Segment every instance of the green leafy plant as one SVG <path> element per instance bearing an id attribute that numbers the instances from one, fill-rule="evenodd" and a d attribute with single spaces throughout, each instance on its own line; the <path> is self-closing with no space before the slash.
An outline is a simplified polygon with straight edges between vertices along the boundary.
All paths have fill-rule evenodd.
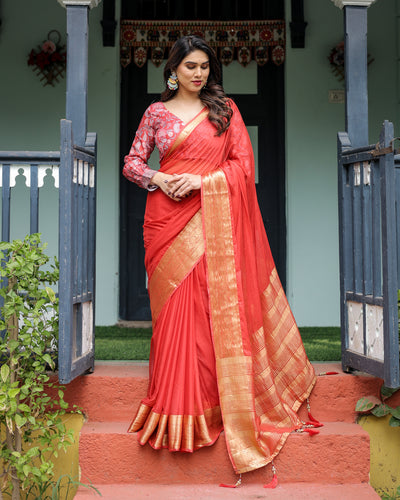
<path id="1" fill-rule="evenodd" d="M 57 457 L 60 450 L 65 450 L 73 441 L 73 431 L 66 429 L 61 417 L 69 406 L 64 400 L 63 387 L 51 382 L 49 369 L 54 371 L 57 347 L 58 319 L 58 299 L 51 286 L 58 281 L 58 262 L 50 263 L 44 252 L 46 245 L 40 243 L 40 234 L 33 234 L 22 240 L 0 243 L 0 257 L 2 264 L 0 271 L 2 286 L 0 294 L 3 300 L 0 323 L 0 360 L 2 364 L 0 370 L 0 428 L 1 432 L 0 453 L 0 500 L 6 489 L 11 492 L 12 500 L 19 500 L 21 492 L 26 492 L 35 485 L 39 486 L 52 481 L 54 475 L 51 457 Z"/>
<path id="2" fill-rule="evenodd" d="M 357 401 L 355 410 L 362 415 L 371 414 L 377 417 L 383 417 L 391 414 L 389 425 L 393 427 L 400 427 L 400 405 L 394 408 L 385 403 L 386 400 L 391 397 L 394 393 L 400 389 L 400 388 L 388 388 L 383 385 L 380 391 L 380 398 L 372 395 L 361 398 Z"/>
<path id="3" fill-rule="evenodd" d="M 68 474 L 63 474 L 58 478 L 57 482 L 50 480 L 40 485 L 34 484 L 27 491 L 27 496 L 32 495 L 35 500 L 59 500 L 67 498 L 71 492 L 71 487 L 75 488 L 79 486 L 82 486 L 90 489 L 99 495 L 102 496 L 99 490 L 92 485 L 87 485 L 75 480 Z"/>

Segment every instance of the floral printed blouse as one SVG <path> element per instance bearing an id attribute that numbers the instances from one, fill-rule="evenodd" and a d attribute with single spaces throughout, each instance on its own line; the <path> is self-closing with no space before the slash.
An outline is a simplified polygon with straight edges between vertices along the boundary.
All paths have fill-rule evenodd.
<path id="1" fill-rule="evenodd" d="M 123 175 L 129 180 L 148 190 L 153 190 L 158 188 L 150 183 L 156 171 L 148 167 L 147 162 L 156 145 L 160 154 L 160 162 L 178 135 L 184 127 L 185 123 L 167 109 L 162 102 L 157 102 L 150 105 L 144 113 L 130 150 L 129 155 L 125 156 L 124 162 Z"/>

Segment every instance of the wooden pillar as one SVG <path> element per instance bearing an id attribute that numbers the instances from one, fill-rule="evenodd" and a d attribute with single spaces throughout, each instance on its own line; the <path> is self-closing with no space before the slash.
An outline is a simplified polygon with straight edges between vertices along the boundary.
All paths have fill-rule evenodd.
<path id="1" fill-rule="evenodd" d="M 291 20 L 290 24 L 291 40 L 291 48 L 305 48 L 305 33 L 306 27 L 308 23 L 304 21 L 304 4 L 303 0 L 291 0 Z"/>
<path id="2" fill-rule="evenodd" d="M 345 112 L 346 114 L 346 130 L 349 136 L 352 147 L 359 147 L 367 145 L 369 141 L 368 132 L 368 100 L 367 77 L 367 8 L 377 0 L 332 0 L 336 5 L 344 10 L 345 54 L 346 100 Z"/>
<path id="3" fill-rule="evenodd" d="M 66 119 L 72 121 L 72 126 L 74 141 L 75 145 L 84 146 L 86 141 L 87 125 L 87 98 L 88 76 L 88 46 L 89 10 L 98 5 L 101 0 L 58 0 L 67 10 L 67 67 L 66 112 Z"/>

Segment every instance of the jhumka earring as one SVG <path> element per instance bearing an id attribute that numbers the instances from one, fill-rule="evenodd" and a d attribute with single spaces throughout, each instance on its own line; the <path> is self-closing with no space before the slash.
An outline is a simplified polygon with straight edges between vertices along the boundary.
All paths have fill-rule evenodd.
<path id="1" fill-rule="evenodd" d="M 168 79 L 167 84 L 168 88 L 171 90 L 177 90 L 178 88 L 178 79 L 177 74 L 173 71 Z"/>

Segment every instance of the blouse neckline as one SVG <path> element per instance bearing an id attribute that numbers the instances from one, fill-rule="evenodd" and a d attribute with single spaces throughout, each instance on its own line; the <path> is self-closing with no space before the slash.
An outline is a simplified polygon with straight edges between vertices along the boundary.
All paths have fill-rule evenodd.
<path id="1" fill-rule="evenodd" d="M 178 116 L 167 108 L 164 103 L 165 102 L 160 101 L 164 108 L 169 114 L 173 116 L 178 120 L 185 126 L 186 126 L 199 116 L 204 110 L 206 107 L 207 106 L 203 106 L 203 107 L 192 119 L 187 122 L 186 122 L 183 120 Z"/>

